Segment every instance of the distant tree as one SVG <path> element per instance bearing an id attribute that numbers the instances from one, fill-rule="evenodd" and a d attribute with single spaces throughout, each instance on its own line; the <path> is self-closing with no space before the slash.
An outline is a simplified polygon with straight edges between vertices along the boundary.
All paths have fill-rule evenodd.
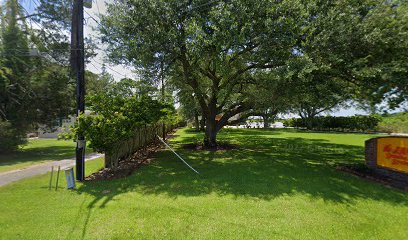
<path id="1" fill-rule="evenodd" d="M 74 83 L 71 78 L 68 70 L 69 50 L 69 43 L 62 40 L 66 37 L 66 33 L 56 29 L 51 29 L 44 21 L 40 29 L 28 27 L 27 19 L 36 17 L 38 13 L 29 14 L 21 5 L 18 0 L 8 0 L 1 6 L 0 69 L 0 121 L 2 121 L 0 133 L 7 133 L 20 141 L 9 140 L 15 144 L 9 150 L 17 149 L 18 144 L 24 141 L 27 132 L 36 129 L 38 124 L 53 125 L 55 121 L 75 112 L 73 108 L 75 101 Z M 0 143 L 5 146 L 9 144 Z"/>
<path id="2" fill-rule="evenodd" d="M 286 80 L 282 77 L 283 73 L 275 70 L 275 71 L 264 72 L 258 73 L 257 77 L 258 81 L 258 85 L 251 87 L 251 93 L 253 101 L 253 111 L 248 113 L 248 115 L 253 115 L 262 117 L 264 124 L 264 128 L 269 128 L 270 124 L 275 121 L 279 113 L 285 113 L 289 111 L 291 106 L 291 102 L 293 98 L 293 89 L 288 86 Z"/>
<path id="3" fill-rule="evenodd" d="M 330 112 L 341 106 L 345 106 L 348 101 L 352 98 L 353 84 L 340 79 L 331 77 L 325 70 L 316 65 L 306 56 L 302 56 L 290 62 L 287 68 L 282 72 L 282 76 L 284 79 L 284 83 L 289 92 L 289 94 L 286 100 L 288 108 L 292 112 L 300 116 L 305 126 L 310 129 L 312 128 L 313 119 L 324 112 Z"/>
<path id="4" fill-rule="evenodd" d="M 31 78 L 31 83 L 34 94 L 32 101 L 32 107 L 35 112 L 31 120 L 34 125 L 36 123 L 48 126 L 53 126 L 56 120 L 60 120 L 65 118 L 70 115 L 75 113 L 75 85 L 72 84 L 68 68 L 66 67 L 55 64 L 48 64 L 43 66 L 43 68 L 35 73 Z"/>
<path id="5" fill-rule="evenodd" d="M 103 92 L 107 91 L 112 85 L 114 81 L 114 79 L 112 75 L 107 72 L 105 65 L 102 66 L 102 71 L 100 74 L 96 74 L 92 72 L 88 71 L 87 70 L 85 74 L 86 84 L 86 95 L 89 96 L 97 94 Z"/>
<path id="6" fill-rule="evenodd" d="M 10 122 L 10 126 L 20 132 L 18 135 L 23 135 L 30 125 L 31 109 L 33 94 L 30 81 L 30 76 L 33 70 L 33 66 L 29 54 L 29 41 L 27 35 L 27 27 L 24 20 L 19 20 L 24 16 L 21 8 L 17 0 L 7 0 L 3 8 L 4 12 L 1 27 L 1 50 L 2 56 L 0 60 L 2 71 L 2 77 L 0 78 L 2 89 L 2 93 L 0 96 L 0 109 L 2 121 L 6 121 Z"/>

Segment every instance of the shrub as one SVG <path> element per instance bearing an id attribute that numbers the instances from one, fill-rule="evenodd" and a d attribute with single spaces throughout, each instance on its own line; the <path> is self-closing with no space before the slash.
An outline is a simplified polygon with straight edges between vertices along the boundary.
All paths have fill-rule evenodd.
<path id="1" fill-rule="evenodd" d="M 13 127 L 11 123 L 7 121 L 0 121 L 0 153 L 11 152 L 17 150 L 19 146 L 26 143 L 27 141 L 24 135 L 24 132 L 18 130 L 18 128 Z"/>
<path id="2" fill-rule="evenodd" d="M 125 140 L 134 136 L 136 130 L 142 126 L 155 123 L 168 115 L 172 112 L 172 108 L 168 105 L 163 104 L 147 96 L 143 96 L 142 98 L 134 97 L 110 96 L 103 94 L 92 96 L 89 100 L 93 114 L 88 115 L 82 114 L 78 120 L 81 124 L 76 124 L 71 128 L 72 134 L 64 135 L 62 137 L 76 138 L 80 134 L 84 135 L 86 139 L 90 142 L 90 147 L 99 152 L 105 153 L 113 150 L 115 143 Z"/>
<path id="3" fill-rule="evenodd" d="M 382 131 L 386 132 L 403 133 L 408 133 L 408 112 L 400 112 L 402 113 L 398 113 L 383 117 L 379 125 L 379 130 Z"/>

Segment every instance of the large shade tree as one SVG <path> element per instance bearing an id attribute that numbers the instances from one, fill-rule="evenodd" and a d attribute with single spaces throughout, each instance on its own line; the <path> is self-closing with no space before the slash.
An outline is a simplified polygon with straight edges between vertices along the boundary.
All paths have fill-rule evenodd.
<path id="1" fill-rule="evenodd" d="M 308 10 L 308 25 L 302 29 L 302 40 L 298 50 L 300 54 L 307 57 L 316 70 L 312 74 L 327 81 L 343 81 L 351 84 L 350 92 L 356 100 L 363 100 L 372 104 L 377 104 L 387 100 L 390 108 L 395 108 L 408 99 L 408 2 L 400 0 L 370 0 L 348 1 L 335 0 L 337 1 L 306 1 L 305 5 Z"/>
<path id="2" fill-rule="evenodd" d="M 286 78 L 299 82 L 326 88 L 332 91 L 339 86 L 346 83 L 349 96 L 359 99 L 367 99 L 373 102 L 379 102 L 387 97 L 394 106 L 406 100 L 407 90 L 407 5 L 404 1 L 363 0 L 357 1 L 345 0 L 323 1 L 318 0 L 306 1 L 272 1 L 268 0 L 252 1 L 237 0 L 223 1 L 192 0 L 188 1 L 143 0 L 119 1 L 109 5 L 107 15 L 103 18 L 101 32 L 109 46 L 108 50 L 112 60 L 121 63 L 132 64 L 138 68 L 151 69 L 161 64 L 167 69 L 166 73 L 176 77 L 180 85 L 191 90 L 206 120 L 205 143 L 210 146 L 216 145 L 216 133 L 235 115 L 245 116 L 248 111 L 253 111 L 256 105 L 250 90 L 254 87 L 262 88 L 263 84 L 258 77 L 260 72 L 286 69 L 290 73 L 290 62 L 295 59 L 305 59 L 311 62 L 304 67 L 311 67 L 311 72 L 298 71 L 302 75 Z M 325 89 L 317 89 L 317 93 L 324 94 Z M 312 94 L 320 100 L 322 95 Z"/>
<path id="3" fill-rule="evenodd" d="M 215 146 L 217 133 L 228 121 L 232 116 L 252 110 L 251 100 L 246 93 L 247 87 L 256 83 L 255 72 L 260 69 L 273 69 L 285 65 L 286 60 L 293 56 L 293 48 L 296 44 L 298 29 L 301 24 L 301 18 L 302 12 L 299 3 L 291 1 L 270 1 L 266 0 L 254 1 L 235 0 L 225 1 L 201 1 L 135 0 L 133 1 L 116 1 L 108 6 L 108 14 L 103 18 L 101 31 L 104 35 L 104 39 L 109 45 L 109 51 L 111 59 L 119 63 L 132 64 L 138 68 L 150 68 L 164 61 L 165 66 L 172 69 L 172 74 L 178 75 L 181 84 L 190 88 L 206 120 L 206 132 L 204 141 L 207 146 Z M 222 117 L 217 121 L 217 115 Z"/>

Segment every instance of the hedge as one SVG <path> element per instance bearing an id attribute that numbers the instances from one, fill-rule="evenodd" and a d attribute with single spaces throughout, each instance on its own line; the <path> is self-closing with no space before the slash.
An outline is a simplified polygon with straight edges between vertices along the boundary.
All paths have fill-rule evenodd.
<path id="1" fill-rule="evenodd" d="M 284 120 L 285 126 L 290 127 L 301 128 L 305 128 L 309 127 L 309 129 L 314 130 L 325 130 L 348 131 L 376 131 L 381 120 L 379 116 L 372 115 L 370 116 L 361 116 L 339 117 L 329 116 L 321 117 L 317 117 L 309 119 L 293 118 Z"/>

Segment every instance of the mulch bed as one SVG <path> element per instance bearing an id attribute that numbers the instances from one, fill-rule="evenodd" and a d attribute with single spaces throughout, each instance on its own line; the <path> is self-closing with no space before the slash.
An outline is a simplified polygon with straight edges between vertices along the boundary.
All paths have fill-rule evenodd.
<path id="1" fill-rule="evenodd" d="M 225 150 L 229 150 L 238 149 L 238 145 L 231 144 L 227 143 L 218 143 L 216 147 L 207 147 L 202 144 L 198 143 L 194 143 L 190 144 L 186 144 L 182 145 L 182 148 L 187 150 L 200 151 L 214 151 Z"/>
<path id="2" fill-rule="evenodd" d="M 373 171 L 365 166 L 354 165 L 343 165 L 341 166 L 337 166 L 336 169 L 340 171 L 350 173 L 354 175 L 368 180 L 374 182 L 381 184 L 387 187 L 397 188 L 398 189 L 403 191 L 408 192 L 408 183 L 395 179 L 384 176 L 378 173 Z"/>
<path id="3" fill-rule="evenodd" d="M 85 181 L 100 181 L 117 179 L 124 178 L 130 175 L 140 168 L 143 165 L 148 164 L 154 159 L 153 156 L 154 154 L 163 148 L 163 144 L 158 141 L 151 144 L 141 149 L 136 152 L 129 158 L 121 161 L 117 168 L 105 168 L 87 177 L 86 177 Z M 170 139 L 174 137 L 174 131 L 166 135 L 166 139 Z"/>

